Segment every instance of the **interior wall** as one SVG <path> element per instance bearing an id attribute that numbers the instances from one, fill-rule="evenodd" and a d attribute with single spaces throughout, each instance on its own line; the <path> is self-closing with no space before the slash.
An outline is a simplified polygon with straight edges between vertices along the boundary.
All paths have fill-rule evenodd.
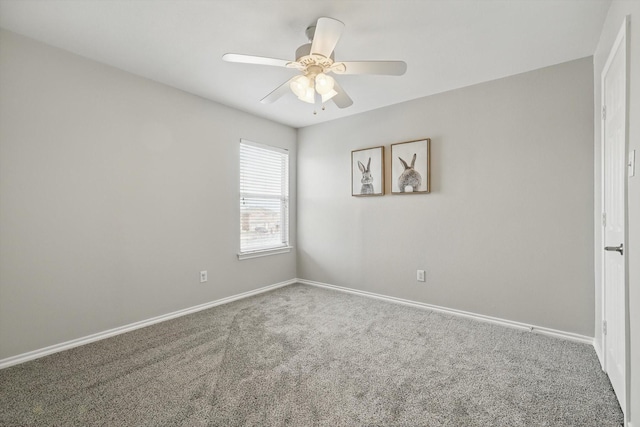
<path id="1" fill-rule="evenodd" d="M 240 137 L 289 149 L 292 171 L 296 171 L 296 130 L 258 118 L 2 30 L 0 42 L 0 359 L 114 328 L 296 277 L 296 253 L 239 261 L 236 255 L 239 247 L 238 160 Z M 294 208 L 291 213 L 291 240 L 295 243 L 296 217 Z M 291 173 L 292 204 L 295 208 L 295 173 Z M 200 270 L 208 270 L 208 283 L 199 283 Z"/>
<path id="2" fill-rule="evenodd" d="M 597 326 L 601 323 L 602 300 L 601 265 L 602 247 L 600 215 L 602 211 L 601 200 L 601 177 L 600 173 L 601 151 L 600 133 L 601 129 L 600 113 L 601 99 L 601 75 L 608 56 L 625 17 L 630 16 L 628 69 L 629 79 L 628 101 L 629 115 L 628 131 L 629 151 L 636 150 L 636 176 L 628 179 L 627 197 L 628 201 L 628 235 L 626 245 L 628 257 L 628 275 L 629 345 L 628 381 L 630 385 L 627 416 L 634 426 L 640 426 L 640 241 L 640 70 L 640 2 L 614 0 L 609 10 L 594 57 L 594 88 L 595 98 L 594 107 L 595 141 L 594 146 L 595 160 L 594 167 L 596 171 L 594 179 L 596 205 L 594 223 L 595 234 L 596 304 Z M 599 332 L 596 336 L 596 347 L 601 348 L 601 337 Z"/>
<path id="3" fill-rule="evenodd" d="M 408 102 L 299 130 L 298 209 L 298 275 L 302 278 L 560 330 L 592 337 L 594 333 L 593 220 L 593 76 L 592 57 L 587 58 Z M 431 193 L 427 195 L 390 195 L 391 181 L 386 183 L 387 195 L 380 197 L 351 197 L 351 150 L 385 145 L 386 175 L 390 175 L 390 145 L 394 143 L 431 137 Z M 416 282 L 416 269 L 426 269 L 426 283 Z"/>

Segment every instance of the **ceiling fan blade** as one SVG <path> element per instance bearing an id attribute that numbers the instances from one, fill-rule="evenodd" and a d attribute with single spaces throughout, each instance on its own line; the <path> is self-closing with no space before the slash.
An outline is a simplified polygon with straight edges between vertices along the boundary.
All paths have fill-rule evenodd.
<path id="1" fill-rule="evenodd" d="M 328 58 L 330 57 L 344 29 L 344 23 L 332 18 L 320 17 L 317 22 L 311 48 L 311 54 L 318 54 Z"/>
<path id="2" fill-rule="evenodd" d="M 347 108 L 353 104 L 353 100 L 349 97 L 341 86 L 335 80 L 334 85 L 334 90 L 338 93 L 332 99 L 336 105 L 340 108 Z"/>
<path id="3" fill-rule="evenodd" d="M 270 104 L 274 102 L 280 98 L 287 93 L 291 92 L 290 87 L 290 83 L 292 79 L 298 76 L 294 76 L 278 87 L 261 100 L 260 102 L 264 104 Z"/>
<path id="4" fill-rule="evenodd" d="M 353 61 L 351 62 L 341 62 L 333 65 L 335 66 L 331 70 L 337 74 L 366 74 L 389 75 L 402 75 L 406 72 L 407 64 L 403 61 Z"/>
<path id="5" fill-rule="evenodd" d="M 222 56 L 223 61 L 238 63 L 242 63 L 274 66 L 285 67 L 292 61 L 280 59 L 248 55 L 240 54 L 228 53 Z"/>

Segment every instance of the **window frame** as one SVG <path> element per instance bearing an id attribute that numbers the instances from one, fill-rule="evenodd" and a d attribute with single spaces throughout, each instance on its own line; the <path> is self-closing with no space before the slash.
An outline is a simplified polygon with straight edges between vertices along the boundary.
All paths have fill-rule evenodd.
<path id="1" fill-rule="evenodd" d="M 281 147 L 260 143 L 245 139 L 240 139 L 238 160 L 239 168 L 238 180 L 239 188 L 239 196 L 237 200 L 239 209 L 239 250 L 237 254 L 239 260 L 242 260 L 291 252 L 292 247 L 290 244 L 290 195 L 289 191 L 290 185 L 290 161 L 289 150 Z M 255 249 L 247 249 L 243 250 L 242 227 L 243 216 L 242 207 L 243 202 L 246 198 L 246 194 L 242 192 L 243 173 L 242 156 L 242 145 L 249 146 L 279 154 L 284 155 L 285 165 L 283 172 L 284 176 L 281 176 L 282 184 L 281 191 L 279 196 L 280 202 L 280 233 L 282 244 Z M 259 199 L 260 193 L 253 193 L 252 196 Z M 269 198 L 273 198 L 273 194 L 264 194 Z"/>

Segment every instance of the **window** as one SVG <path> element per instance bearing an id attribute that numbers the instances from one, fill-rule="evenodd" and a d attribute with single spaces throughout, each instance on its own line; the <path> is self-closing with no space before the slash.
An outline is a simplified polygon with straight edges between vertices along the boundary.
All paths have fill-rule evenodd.
<path id="1" fill-rule="evenodd" d="M 241 139 L 240 149 L 240 259 L 289 251 L 288 231 L 289 209 L 289 161 L 288 150 L 264 145 Z"/>

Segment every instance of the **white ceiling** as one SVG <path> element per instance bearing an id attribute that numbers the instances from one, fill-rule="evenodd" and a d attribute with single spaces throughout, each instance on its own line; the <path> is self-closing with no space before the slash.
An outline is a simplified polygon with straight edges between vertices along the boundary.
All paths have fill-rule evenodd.
<path id="1" fill-rule="evenodd" d="M 0 0 L 0 26 L 7 29 L 116 67 L 271 120 L 295 127 L 302 127 L 433 94 L 588 56 L 594 51 L 611 0 L 185 0 Z M 361 75 L 338 76 L 337 80 L 354 101 L 354 105 L 341 111 L 331 102 L 314 116 L 314 106 L 298 101 L 292 93 L 269 106 L 258 101 L 297 72 L 291 69 L 223 62 L 220 57 L 228 52 L 294 60 L 296 47 L 307 42 L 304 31 L 322 15 L 345 22 L 346 28 L 336 48 L 336 60 L 404 60 L 408 65 L 408 72 L 402 77 Z"/>

